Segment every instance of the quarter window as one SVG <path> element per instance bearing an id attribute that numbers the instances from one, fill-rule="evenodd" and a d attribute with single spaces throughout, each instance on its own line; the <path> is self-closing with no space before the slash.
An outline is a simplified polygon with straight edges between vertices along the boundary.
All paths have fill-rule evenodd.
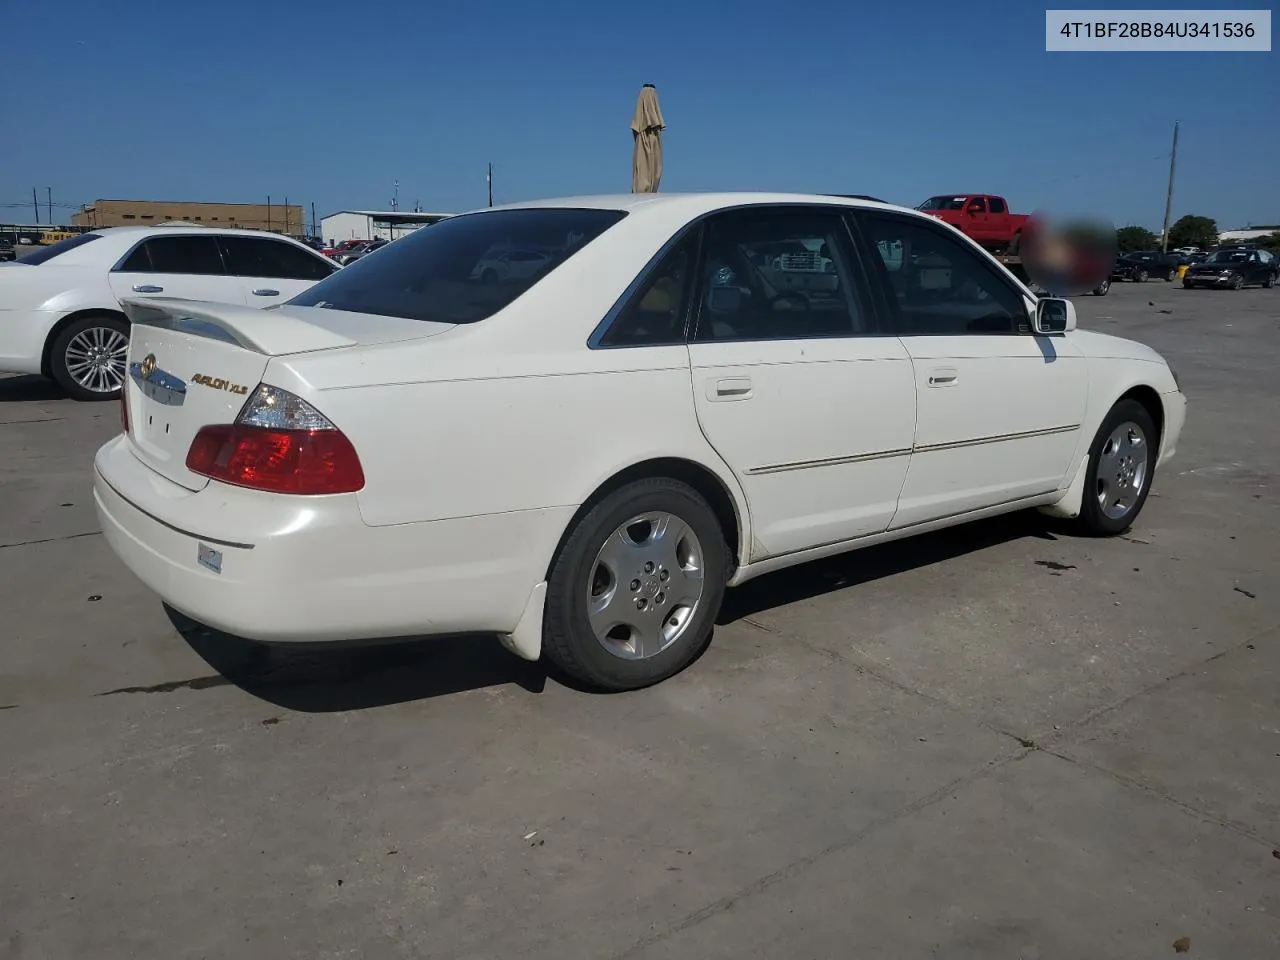
<path id="1" fill-rule="evenodd" d="M 989 212 L 993 214 L 1002 214 L 1006 212 L 1006 207 L 1003 199 L 996 197 L 992 197 L 988 199 L 989 208 Z"/>
<path id="2" fill-rule="evenodd" d="M 307 281 L 320 280 L 330 275 L 337 267 L 286 242 L 274 240 L 232 236 L 219 237 L 229 272 L 233 276 L 302 280 Z"/>
<path id="3" fill-rule="evenodd" d="M 699 275 L 697 340 L 770 340 L 844 336 L 871 332 L 861 290 L 845 245 L 845 224 L 838 214 L 821 210 L 769 211 L 744 210 L 720 214 L 708 220 L 706 228 L 706 254 Z"/>
<path id="4" fill-rule="evenodd" d="M 694 230 L 662 258 L 642 285 L 629 300 L 600 340 L 600 345 L 606 347 L 670 345 L 683 343 L 685 339 L 685 322 L 690 281 L 696 256 L 698 231 Z"/>
<path id="5" fill-rule="evenodd" d="M 946 232 L 921 220 L 877 214 L 864 216 L 862 224 L 877 253 L 896 305 L 901 335 L 1013 334 L 1028 329 L 1028 317 L 1023 297 L 975 254 Z"/>
<path id="6" fill-rule="evenodd" d="M 213 237 L 201 236 L 170 236 L 150 238 L 132 254 L 121 268 L 122 272 L 147 272 L 169 274 L 207 275 L 224 275 L 225 271 L 217 244 Z"/>

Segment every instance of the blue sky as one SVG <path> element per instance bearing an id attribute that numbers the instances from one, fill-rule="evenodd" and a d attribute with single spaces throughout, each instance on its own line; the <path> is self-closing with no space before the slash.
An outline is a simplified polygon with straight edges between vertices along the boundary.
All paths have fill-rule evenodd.
<path id="1" fill-rule="evenodd" d="M 458 211 L 485 205 L 485 163 L 494 162 L 496 202 L 630 189 L 630 115 L 641 83 L 656 83 L 667 123 L 665 190 L 750 189 L 866 193 L 911 206 L 934 193 L 962 190 L 1003 193 L 1018 211 L 1088 212 L 1160 228 L 1173 120 L 1182 120 L 1174 212 L 1213 216 L 1222 227 L 1280 222 L 1279 54 L 1046 54 L 1043 4 L 956 2 L 803 5 L 780 2 L 497 0 L 380 0 L 374 3 L 325 0 L 222 0 L 212 5 L 170 0 L 27 0 L 0 9 L 0 72 L 21 90 L 0 100 L 0 203 L 28 202 L 0 219 L 30 218 L 30 188 L 52 186 L 55 203 L 117 198 L 314 202 L 319 214 L 342 208 L 386 208 L 398 178 L 401 208 Z"/>

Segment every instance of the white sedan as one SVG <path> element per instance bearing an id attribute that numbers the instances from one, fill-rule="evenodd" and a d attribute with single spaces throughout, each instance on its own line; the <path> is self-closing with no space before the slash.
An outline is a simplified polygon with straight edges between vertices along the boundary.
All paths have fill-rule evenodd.
<path id="1" fill-rule="evenodd" d="M 272 643 L 396 637 L 494 632 L 520 657 L 548 659 L 578 679 L 608 689 L 638 688 L 679 672 L 708 640 L 726 586 L 819 557 L 1026 507 L 1074 518 L 1089 535 L 1121 533 L 1139 516 L 1156 470 L 1175 453 L 1186 401 L 1167 362 L 1145 345 L 1078 329 L 1070 301 L 1037 298 L 972 241 L 923 214 L 879 203 L 790 194 L 580 197 L 471 212 L 408 236 L 271 311 L 157 300 L 126 300 L 134 328 L 122 434 L 96 454 L 95 497 L 105 537 L 127 566 L 174 608 L 215 628 Z M 555 251 L 541 272 L 515 281 L 482 282 L 473 269 L 495 246 Z M 785 245 L 821 252 L 833 269 L 816 276 L 765 254 Z"/>
<path id="2" fill-rule="evenodd" d="M 63 240 L 0 267 L 0 371 L 43 375 L 54 379 L 76 400 L 116 399 L 124 381 L 129 324 L 120 302 L 125 297 L 159 296 L 264 307 L 284 302 L 337 270 L 337 265 L 297 241 L 256 231 L 211 229 L 194 226 L 121 227 L 97 230 Z"/>

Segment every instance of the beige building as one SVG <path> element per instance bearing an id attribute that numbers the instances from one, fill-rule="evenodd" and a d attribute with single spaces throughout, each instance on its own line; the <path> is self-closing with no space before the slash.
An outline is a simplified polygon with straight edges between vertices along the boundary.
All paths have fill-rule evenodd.
<path id="1" fill-rule="evenodd" d="M 84 207 L 71 218 L 74 225 L 92 228 L 102 227 L 155 225 L 169 221 L 187 221 L 204 225 L 264 230 L 285 234 L 300 235 L 307 233 L 302 205 L 270 204 L 210 203 L 183 201 L 122 200 L 100 200 Z"/>

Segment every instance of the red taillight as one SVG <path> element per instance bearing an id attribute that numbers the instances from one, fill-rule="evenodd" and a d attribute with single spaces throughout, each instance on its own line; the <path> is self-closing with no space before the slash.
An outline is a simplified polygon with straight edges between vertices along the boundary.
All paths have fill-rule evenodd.
<path id="1" fill-rule="evenodd" d="M 194 438 L 186 459 L 187 470 L 225 483 L 271 492 L 312 495 L 356 492 L 364 486 L 363 470 L 355 450 L 348 439 L 337 429 L 306 430 L 276 429 L 242 424 L 206 426 Z"/>

